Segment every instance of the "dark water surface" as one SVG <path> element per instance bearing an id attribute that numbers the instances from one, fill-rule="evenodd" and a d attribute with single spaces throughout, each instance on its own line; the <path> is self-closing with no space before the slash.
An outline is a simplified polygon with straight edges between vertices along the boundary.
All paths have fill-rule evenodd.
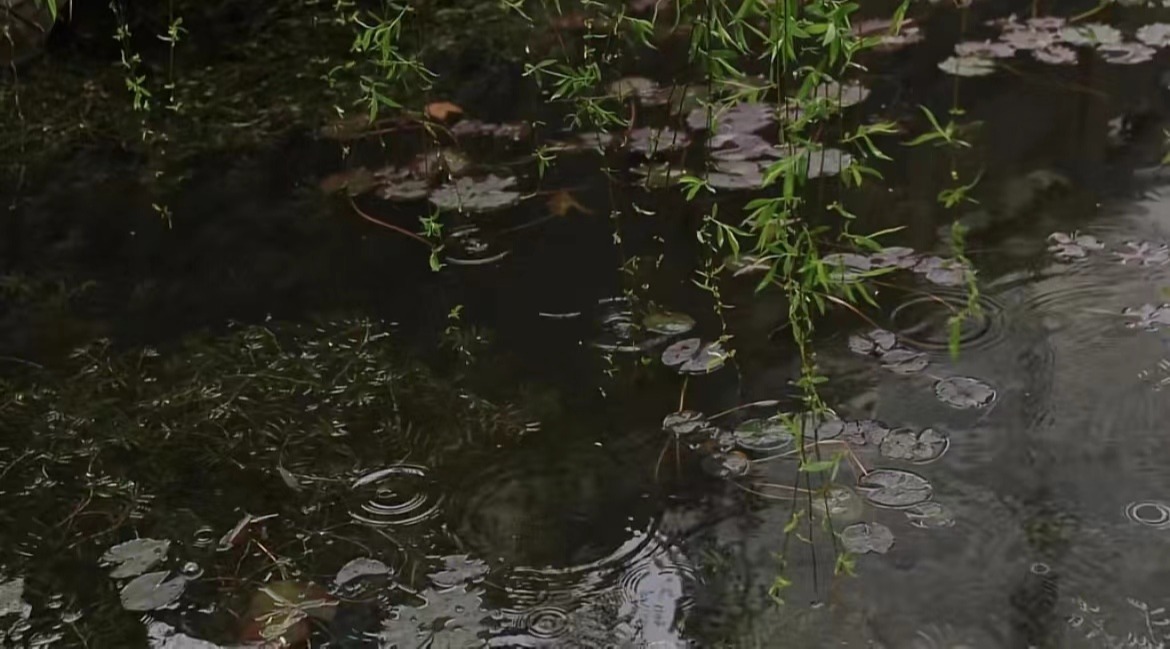
<path id="1" fill-rule="evenodd" d="M 793 484 L 792 463 L 758 462 L 742 477 L 712 475 L 710 448 L 662 431 L 663 417 L 683 407 L 712 415 L 760 399 L 796 412 L 798 363 L 786 329 L 787 305 L 777 293 L 755 294 L 751 277 L 721 281 L 733 357 L 721 371 L 686 380 L 659 363 L 660 346 L 643 354 L 599 351 L 619 320 L 662 309 L 690 314 L 705 341 L 722 333 L 710 296 L 691 283 L 705 256 L 694 234 L 708 203 L 686 204 L 673 190 L 645 191 L 624 170 L 606 179 L 597 153 L 566 154 L 541 183 L 541 194 L 486 220 L 510 254 L 497 263 L 429 270 L 423 246 L 357 219 L 344 201 L 320 196 L 316 181 L 339 168 L 336 144 L 298 137 L 265 151 L 226 155 L 197 166 L 175 201 L 173 228 L 159 221 L 127 160 L 86 152 L 18 197 L 2 242 L 6 276 L 0 318 L 0 646 L 212 648 L 264 641 L 328 647 L 682 647 L 1161 648 L 1170 637 L 1170 459 L 1167 340 L 1158 312 L 1124 312 L 1169 300 L 1170 174 L 1161 170 L 1168 53 L 1148 63 L 1121 67 L 1084 55 L 1077 66 L 1047 68 L 1023 58 L 994 77 L 966 79 L 958 86 L 966 120 L 981 122 L 965 171 L 986 171 L 973 204 L 962 207 L 985 315 L 965 326 L 960 357 L 947 353 L 946 318 L 967 296 L 903 271 L 883 278 L 871 319 L 930 362 L 924 371 L 902 375 L 850 350 L 849 337 L 874 328 L 843 308 L 819 319 L 815 344 L 827 402 L 845 420 L 876 419 L 892 428 L 933 429 L 950 440 L 941 457 L 918 465 L 862 441 L 852 449 L 866 469 L 909 470 L 930 482 L 930 506 L 874 507 L 849 491 L 832 524 L 881 523 L 894 537 L 888 552 L 857 555 L 855 576 L 833 576 L 834 549 L 819 527 L 784 541 L 794 505 L 764 484 Z M 854 195 L 861 232 L 906 225 L 886 242 L 948 255 L 944 226 L 954 217 L 934 201 L 950 170 L 945 152 L 891 144 L 885 182 Z M 914 124 L 920 102 L 945 112 L 954 82 L 935 67 L 954 43 L 952 13 L 928 24 L 925 44 L 868 61 L 873 96 L 856 111 Z M 995 391 L 990 403 L 958 408 L 939 399 L 951 377 L 973 377 Z M 1053 232 L 1090 234 L 1104 245 L 1068 262 L 1048 249 Z M 517 229 L 548 214 L 547 189 L 568 188 L 585 210 Z M 358 204 L 408 228 L 418 210 L 358 199 Z M 724 428 L 776 409 L 742 409 L 713 421 Z M 766 594 L 780 573 L 792 581 L 779 607 Z M 720 207 L 732 214 L 744 201 L 729 197 Z M 837 482 L 850 487 L 857 478 L 843 468 Z"/>

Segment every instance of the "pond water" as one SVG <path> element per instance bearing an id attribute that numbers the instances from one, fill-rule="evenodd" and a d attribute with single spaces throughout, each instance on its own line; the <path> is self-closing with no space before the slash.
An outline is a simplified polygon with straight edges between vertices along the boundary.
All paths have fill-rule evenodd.
<path id="1" fill-rule="evenodd" d="M 1163 647 L 1170 639 L 1170 468 L 1166 467 L 1170 328 L 1170 172 L 1161 169 L 1170 53 L 1158 48 L 1150 60 L 1122 66 L 1085 52 L 1068 67 L 1019 58 L 992 74 L 959 82 L 964 122 L 980 123 L 968 168 L 985 172 L 971 204 L 945 211 L 935 199 L 948 182 L 949 154 L 929 147 L 898 148 L 881 182 L 851 195 L 863 231 L 905 226 L 882 242 L 909 250 L 839 259 L 844 273 L 875 263 L 899 267 L 875 285 L 878 308 L 831 308 L 818 320 L 814 343 L 826 400 L 841 420 L 813 421 L 829 452 L 849 449 L 830 492 L 794 497 L 799 361 L 785 327 L 789 307 L 779 292 L 756 292 L 752 274 L 720 279 L 721 313 L 693 281 L 708 255 L 694 236 L 711 200 L 687 203 L 675 189 L 647 189 L 624 152 L 563 154 L 538 185 L 510 146 L 492 141 L 469 154 L 497 176 L 487 186 L 468 184 L 435 201 L 483 200 L 492 214 L 450 217 L 449 242 L 438 273 L 420 243 L 358 218 L 347 200 L 321 194 L 320 180 L 341 169 L 336 143 L 308 136 L 195 164 L 173 204 L 173 224 L 158 219 L 130 161 L 96 150 L 83 153 L 3 202 L 16 206 L 4 237 L 0 320 L 0 646 L 213 648 L 245 645 L 335 647 L 755 647 L 1088 648 Z M 919 103 L 946 109 L 956 81 L 939 69 L 958 37 L 954 12 L 940 11 L 921 24 L 926 41 L 867 61 L 869 94 L 848 110 L 921 129 Z M 948 352 L 947 318 L 968 299 L 948 263 L 948 224 L 958 214 L 971 228 L 965 245 L 977 275 L 982 315 L 962 325 L 960 355 Z M 424 206 L 358 196 L 360 210 L 411 229 Z M 1137 10 L 1108 17 L 1128 35 L 1166 12 Z M 835 529 L 854 557 L 854 575 L 833 575 L 837 554 L 826 528 Z M 751 193 L 718 194 L 723 213 L 736 213 Z M 387 186 L 426 192 L 397 171 Z M 780 576 L 789 581 L 780 606 L 768 594 Z M 357 159 L 369 165 L 385 153 L 358 145 Z M 650 133 L 629 135 L 633 147 L 656 148 Z M 726 182 L 753 184 L 738 166 Z M 1006 16 L 1005 7 L 986 7 L 984 19 Z"/>

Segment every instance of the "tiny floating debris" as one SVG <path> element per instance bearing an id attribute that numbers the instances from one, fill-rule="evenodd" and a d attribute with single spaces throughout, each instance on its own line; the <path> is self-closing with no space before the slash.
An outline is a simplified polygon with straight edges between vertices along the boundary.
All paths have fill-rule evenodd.
<path id="1" fill-rule="evenodd" d="M 903 509 L 923 503 L 931 499 L 933 491 L 931 484 L 922 476 L 905 470 L 889 469 L 876 469 L 860 477 L 857 484 L 858 491 L 865 499 L 875 506 L 894 509 Z"/>
<path id="2" fill-rule="evenodd" d="M 685 374 L 700 375 L 712 373 L 723 367 L 730 355 L 717 341 L 704 344 L 699 338 L 691 338 L 682 340 L 671 345 L 664 350 L 661 357 L 663 364 Z"/>
<path id="3" fill-rule="evenodd" d="M 1033 50 L 1033 57 L 1039 62 L 1052 65 L 1072 65 L 1078 63 L 1078 56 L 1074 49 L 1060 45 L 1052 45 L 1039 49 Z"/>
<path id="4" fill-rule="evenodd" d="M 263 642 L 282 647 L 298 646 L 307 641 L 311 631 L 309 620 L 314 619 L 324 623 L 332 622 L 336 614 L 337 600 L 333 599 L 323 587 L 311 582 L 276 581 L 265 584 L 253 595 L 245 614 L 241 638 L 244 642 Z"/>
<path id="5" fill-rule="evenodd" d="M 918 262 L 915 251 L 913 248 L 893 246 L 881 249 L 880 251 L 871 254 L 869 258 L 871 268 L 876 269 L 883 269 L 887 268 L 896 269 L 912 269 Z"/>
<path id="6" fill-rule="evenodd" d="M 968 377 L 949 377 L 939 380 L 935 385 L 935 392 L 938 399 L 956 408 L 962 409 L 981 408 L 990 404 L 996 399 L 997 393 L 991 386 L 977 379 Z"/>
<path id="7" fill-rule="evenodd" d="M 1128 307 L 1121 311 L 1123 315 L 1134 320 L 1125 326 L 1152 332 L 1170 324 L 1170 304 L 1155 305 L 1151 304 L 1145 304 L 1136 308 Z"/>
<path id="8" fill-rule="evenodd" d="M 868 553 L 885 554 L 892 548 L 895 539 L 891 530 L 883 524 L 875 522 L 870 523 L 860 522 L 845 527 L 840 534 L 840 539 L 844 550 L 852 554 L 864 554 Z"/>
<path id="9" fill-rule="evenodd" d="M 99 560 L 101 565 L 114 568 L 110 571 L 110 578 L 120 579 L 139 576 L 165 559 L 170 545 L 170 541 L 144 538 L 129 541 L 113 546 L 106 551 Z"/>

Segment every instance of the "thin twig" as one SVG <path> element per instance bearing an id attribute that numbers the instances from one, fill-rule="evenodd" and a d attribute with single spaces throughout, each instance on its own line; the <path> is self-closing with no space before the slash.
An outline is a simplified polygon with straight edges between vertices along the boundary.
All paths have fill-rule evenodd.
<path id="1" fill-rule="evenodd" d="M 351 208 L 363 219 L 380 226 L 394 231 L 416 240 L 431 248 L 432 246 L 431 242 L 419 235 L 404 228 L 380 220 L 366 213 L 359 208 L 351 197 L 349 201 Z"/>

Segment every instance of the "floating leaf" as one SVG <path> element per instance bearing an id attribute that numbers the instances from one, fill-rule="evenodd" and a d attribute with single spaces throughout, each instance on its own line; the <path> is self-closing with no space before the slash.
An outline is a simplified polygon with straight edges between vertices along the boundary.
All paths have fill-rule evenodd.
<path id="1" fill-rule="evenodd" d="M 853 159 L 850 153 L 834 148 L 825 148 L 823 149 L 810 149 L 802 150 L 797 154 L 804 156 L 807 162 L 807 178 L 813 178 L 836 175 L 851 164 Z"/>
<path id="2" fill-rule="evenodd" d="M 439 101 L 430 103 L 425 106 L 425 113 L 427 117 L 435 121 L 441 122 L 445 122 L 454 117 L 462 115 L 463 109 L 454 103 L 446 101 Z"/>
<path id="3" fill-rule="evenodd" d="M 955 53 L 959 58 L 972 57 L 991 59 L 996 58 L 1012 58 L 1016 53 L 1016 48 L 1009 43 L 990 41 L 964 41 L 956 44 L 954 48 Z"/>
<path id="4" fill-rule="evenodd" d="M 380 561 L 370 558 L 363 557 L 353 559 L 340 568 L 334 579 L 334 585 L 341 586 L 363 577 L 380 576 L 388 576 L 392 574 L 390 567 Z"/>
<path id="5" fill-rule="evenodd" d="M 842 438 L 853 446 L 861 446 L 869 444 L 879 445 L 891 431 L 884 423 L 876 420 L 868 419 L 864 420 L 830 420 L 823 423 L 816 430 L 817 438 L 821 440 Z"/>
<path id="6" fill-rule="evenodd" d="M 910 269 L 916 265 L 918 260 L 913 249 L 906 247 L 887 247 L 870 255 L 870 261 L 871 267 L 876 269 L 885 268 Z"/>
<path id="7" fill-rule="evenodd" d="M 733 478 L 745 476 L 751 470 L 751 462 L 747 455 L 734 451 L 724 453 L 715 453 L 704 456 L 700 462 L 702 469 L 708 474 L 718 478 Z"/>
<path id="8" fill-rule="evenodd" d="M 169 580 L 166 579 L 169 573 L 164 571 L 143 574 L 132 580 L 124 586 L 120 592 L 120 598 L 123 608 L 129 611 L 145 611 L 154 610 L 168 606 L 178 600 L 184 591 L 188 582 L 184 576 L 177 576 Z"/>
<path id="9" fill-rule="evenodd" d="M 1139 43 L 1125 42 L 1098 46 L 1098 51 L 1107 63 L 1130 65 L 1144 63 L 1153 60 L 1157 50 Z"/>
<path id="10" fill-rule="evenodd" d="M 430 181 L 425 177 L 416 177 L 413 168 L 400 168 L 388 167 L 373 173 L 378 187 L 376 193 L 381 199 L 393 201 L 409 201 L 425 199 L 430 192 Z"/>
<path id="11" fill-rule="evenodd" d="M 937 529 L 953 527 L 956 523 L 953 514 L 944 506 L 935 502 L 924 502 L 905 509 L 904 512 L 910 525 L 923 529 Z"/>
<path id="12" fill-rule="evenodd" d="M 23 578 L 17 578 L 6 581 L 0 581 L 0 619 L 10 615 L 15 615 L 23 619 L 29 618 L 33 608 L 23 598 L 25 583 Z"/>
<path id="13" fill-rule="evenodd" d="M 149 620 L 146 627 L 148 646 L 152 649 L 225 649 L 221 645 L 195 638 L 179 632 L 173 627 L 165 623 L 155 620 Z"/>
<path id="14" fill-rule="evenodd" d="M 716 163 L 708 174 L 706 179 L 709 185 L 716 189 L 728 191 L 753 190 L 761 188 L 764 183 L 767 164 L 756 161 L 737 161 L 727 160 Z"/>
<path id="15" fill-rule="evenodd" d="M 929 482 L 920 475 L 907 471 L 892 469 L 876 469 L 860 477 L 858 483 L 858 491 L 872 504 L 879 507 L 900 509 L 913 506 L 927 501 L 931 498 L 933 490 Z"/>
<path id="16" fill-rule="evenodd" d="M 643 319 L 643 327 L 650 332 L 668 335 L 680 335 L 688 332 L 695 327 L 695 320 L 686 314 L 674 312 L 658 312 L 646 315 Z"/>
<path id="17" fill-rule="evenodd" d="M 812 92 L 812 99 L 824 101 L 835 107 L 842 108 L 850 107 L 861 103 L 869 96 L 870 90 L 858 82 L 852 80 L 842 84 L 836 81 L 831 81 L 818 85 Z"/>
<path id="18" fill-rule="evenodd" d="M 1157 48 L 1166 47 L 1170 47 L 1170 24 L 1164 23 L 1151 23 L 1138 28 L 1135 33 L 1136 39 L 1146 45 Z"/>
<path id="19" fill-rule="evenodd" d="M 1102 250 L 1105 245 L 1091 235 L 1079 235 L 1055 232 L 1047 238 L 1054 243 L 1048 249 L 1057 258 L 1066 261 L 1081 259 L 1087 256 L 1089 250 Z"/>
<path id="20" fill-rule="evenodd" d="M 922 371 L 929 365 L 929 360 L 924 353 L 902 348 L 888 350 L 879 357 L 885 369 L 901 374 L 910 374 Z"/>
<path id="21" fill-rule="evenodd" d="M 113 546 L 106 551 L 99 560 L 103 566 L 113 566 L 109 577 L 119 579 L 137 576 L 145 572 L 163 560 L 166 556 L 171 541 L 143 538 L 129 541 Z"/>
<path id="22" fill-rule="evenodd" d="M 830 270 L 829 274 L 834 280 L 845 282 L 857 281 L 867 272 L 872 269 L 872 262 L 869 257 L 851 253 L 834 253 L 822 257 L 820 262 Z"/>
<path id="23" fill-rule="evenodd" d="M 695 108 L 687 115 L 686 122 L 688 128 L 698 131 L 707 130 L 709 113 L 715 124 L 713 134 L 746 134 L 755 133 L 774 126 L 776 118 L 776 106 L 761 102 L 740 102 L 727 107 L 716 106 Z"/>
<path id="24" fill-rule="evenodd" d="M 662 429 L 676 436 L 686 436 L 709 428 L 710 424 L 703 413 L 691 410 L 683 410 L 668 414 L 663 420 Z"/>
<path id="25" fill-rule="evenodd" d="M 1126 325 L 1127 327 L 1141 329 L 1148 331 L 1156 331 L 1161 328 L 1170 325 L 1170 304 L 1155 305 L 1151 304 L 1145 304 L 1136 308 L 1129 307 L 1123 310 L 1123 315 L 1134 320 Z"/>
<path id="26" fill-rule="evenodd" d="M 1064 42 L 1074 45 L 1086 46 L 1109 45 L 1114 45 L 1122 43 L 1122 33 L 1116 28 L 1103 23 L 1086 23 L 1073 26 L 1067 26 L 1060 30 L 1059 35 Z"/>
<path id="27" fill-rule="evenodd" d="M 679 341 L 671 345 L 664 350 L 661 357 L 662 363 L 668 367 L 677 368 L 681 366 L 695 356 L 695 355 L 702 346 L 702 341 L 696 337 Z"/>
<path id="28" fill-rule="evenodd" d="M 871 523 L 862 522 L 847 526 L 840 532 L 840 538 L 845 551 L 854 554 L 861 554 L 870 553 L 885 554 L 891 549 L 894 543 L 894 536 L 887 526 L 875 522 Z"/>
<path id="29" fill-rule="evenodd" d="M 522 123 L 500 124 L 483 122 L 479 120 L 469 120 L 465 119 L 454 125 L 450 130 L 452 135 L 458 138 L 471 137 L 490 137 L 504 140 L 519 141 L 525 139 L 530 133 L 529 125 Z"/>
<path id="30" fill-rule="evenodd" d="M 1024 28 L 1004 32 L 1001 36 L 1001 40 L 1009 46 L 1017 50 L 1051 50 L 1057 47 L 1068 49 L 1058 45 L 1061 41 L 1060 35 L 1053 31 Z"/>
<path id="31" fill-rule="evenodd" d="M 783 155 L 780 149 L 757 135 L 749 133 L 727 133 L 713 136 L 709 142 L 711 157 L 718 160 L 736 161 L 749 160 L 758 160 L 766 158 L 779 158 Z"/>
<path id="32" fill-rule="evenodd" d="M 1148 242 L 1126 242 L 1125 245 L 1128 250 L 1116 252 L 1115 254 L 1123 265 L 1134 262 L 1144 267 L 1159 265 L 1163 265 L 1170 262 L 1170 249 L 1165 245 L 1158 245 Z"/>
<path id="33" fill-rule="evenodd" d="M 1057 65 L 1072 65 L 1078 63 L 1078 55 L 1074 49 L 1060 45 L 1051 45 L 1033 51 L 1033 57 L 1037 60 L 1043 63 Z"/>
<path id="34" fill-rule="evenodd" d="M 645 127 L 630 131 L 627 137 L 626 146 L 634 152 L 649 156 L 683 149 L 690 144 L 690 139 L 686 133 L 666 127 L 656 128 Z"/>
<path id="35" fill-rule="evenodd" d="M 745 450 L 764 453 L 776 452 L 794 445 L 795 437 L 782 417 L 775 416 L 765 419 L 753 419 L 742 422 L 735 428 L 734 433 L 736 444 Z"/>
<path id="36" fill-rule="evenodd" d="M 895 334 L 884 329 L 876 329 L 866 334 L 850 336 L 848 343 L 849 347 L 853 352 L 864 355 L 879 354 L 894 349 L 897 343 Z"/>
<path id="37" fill-rule="evenodd" d="M 467 555 L 451 555 L 443 558 L 444 565 L 443 569 L 429 575 L 430 580 L 437 586 L 444 588 L 472 584 L 483 580 L 490 571 L 489 567 L 486 562 L 478 559 L 472 559 Z"/>
<path id="38" fill-rule="evenodd" d="M 965 409 L 985 407 L 994 401 L 997 395 L 995 390 L 984 382 L 968 377 L 950 377 L 939 380 L 935 385 L 936 396 L 943 402 L 956 408 Z"/>
<path id="39" fill-rule="evenodd" d="M 989 75 L 994 73 L 996 69 L 994 61 L 980 57 L 966 57 L 952 56 L 938 64 L 939 69 L 951 75 L 967 77 L 976 77 Z"/>
<path id="40" fill-rule="evenodd" d="M 949 438 L 930 427 L 919 432 L 908 428 L 901 428 L 890 431 L 881 442 L 879 449 L 883 457 L 895 460 L 904 460 L 920 464 L 932 462 L 942 456 L 949 446 Z"/>
<path id="41" fill-rule="evenodd" d="M 853 490 L 846 486 L 837 484 L 833 484 L 823 493 L 814 494 L 812 498 L 812 509 L 822 515 L 826 515 L 836 523 L 853 521 L 860 517 L 865 511 L 864 503 L 860 496 Z"/>
<path id="42" fill-rule="evenodd" d="M 521 193 L 511 190 L 516 184 L 516 179 L 512 177 L 499 177 L 492 174 L 480 179 L 468 178 L 459 178 L 453 183 L 439 187 L 430 196 L 431 203 L 443 210 L 475 212 L 486 212 L 513 206 L 521 201 Z"/>

